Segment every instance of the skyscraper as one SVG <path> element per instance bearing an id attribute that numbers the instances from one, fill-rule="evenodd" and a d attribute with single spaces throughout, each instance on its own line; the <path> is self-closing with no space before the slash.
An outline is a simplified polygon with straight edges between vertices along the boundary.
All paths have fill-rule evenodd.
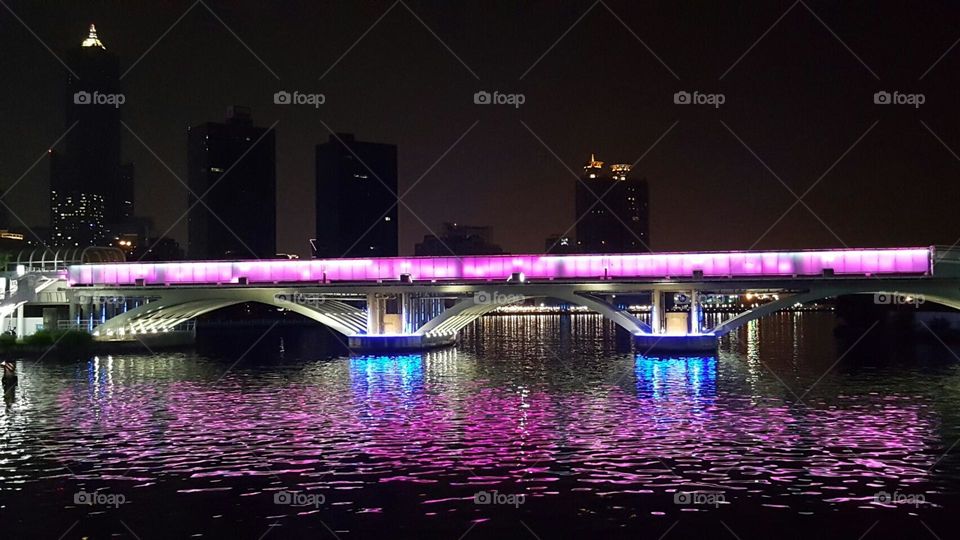
<path id="1" fill-rule="evenodd" d="M 630 178 L 631 164 L 613 164 L 606 167 L 591 154 L 591 158 L 584 168 L 584 174 L 576 186 L 576 238 L 578 250 L 583 253 L 624 253 L 650 251 L 649 226 L 649 198 L 647 180 Z"/>
<path id="2" fill-rule="evenodd" d="M 274 258 L 276 253 L 276 185 L 275 132 L 271 129 L 254 126 L 249 108 L 234 106 L 229 109 L 226 121 L 222 123 L 210 122 L 188 129 L 188 184 L 192 192 L 188 196 L 188 259 Z"/>
<path id="3" fill-rule="evenodd" d="M 570 235 L 552 234 L 545 239 L 545 243 L 544 252 L 548 254 L 570 254 L 577 253 L 577 250 L 575 242 L 571 240 Z"/>
<path id="4" fill-rule="evenodd" d="M 397 150 L 395 145 L 356 141 L 352 134 L 338 134 L 329 138 L 328 142 L 316 147 L 316 257 L 377 257 L 398 255 Z"/>
<path id="5" fill-rule="evenodd" d="M 122 223 L 133 214 L 133 165 L 121 165 L 121 107 L 125 100 L 119 82 L 119 61 L 117 56 L 109 52 L 99 39 L 95 26 L 91 23 L 88 36 L 81 45 L 70 50 L 64 56 L 72 72 L 68 73 L 65 98 L 66 134 L 63 152 L 51 149 L 51 244 L 63 246 L 103 245 L 109 243 L 106 233 L 111 225 Z"/>
<path id="6" fill-rule="evenodd" d="M 135 205 L 134 200 L 135 192 L 134 188 L 135 168 L 131 162 L 120 166 L 119 178 L 120 178 L 117 195 L 117 208 L 118 218 L 117 222 L 126 222 L 133 219 L 135 214 Z"/>
<path id="7" fill-rule="evenodd" d="M 422 242 L 415 244 L 415 256 L 460 256 L 483 255 L 494 255 L 503 253 L 503 248 L 493 242 L 493 228 L 489 226 L 465 225 L 457 223 L 445 222 L 442 227 L 442 231 L 439 236 L 432 234 L 425 235 Z"/>

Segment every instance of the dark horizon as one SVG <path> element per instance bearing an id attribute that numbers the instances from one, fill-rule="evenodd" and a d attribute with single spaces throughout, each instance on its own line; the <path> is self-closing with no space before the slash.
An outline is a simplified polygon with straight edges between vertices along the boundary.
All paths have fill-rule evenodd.
<path id="1" fill-rule="evenodd" d="M 397 145 L 400 194 L 413 187 L 399 211 L 400 254 L 412 254 L 414 244 L 446 222 L 494 226 L 494 240 L 510 252 L 541 252 L 545 238 L 573 227 L 575 176 L 592 153 L 606 162 L 639 162 L 633 174 L 649 179 L 652 247 L 658 251 L 954 244 L 960 237 L 953 206 L 959 195 L 960 129 L 948 122 L 959 113 L 955 99 L 960 52 L 955 49 L 960 9 L 929 5 L 865 4 L 845 9 L 824 2 L 757 4 L 732 8 L 621 3 L 442 4 L 377 2 L 360 6 L 299 4 L 286 6 L 177 2 L 172 7 L 43 5 L 12 1 L 0 13 L 8 79 L 1 103 L 10 128 L 0 135 L 0 186 L 7 190 L 28 168 L 29 172 L 3 200 L 31 227 L 48 224 L 49 160 L 31 166 L 64 131 L 63 95 L 67 72 L 57 59 L 82 41 L 92 21 L 109 51 L 119 55 L 125 96 L 123 160 L 136 164 L 136 212 L 154 218 L 156 234 L 165 231 L 187 208 L 187 191 L 166 167 L 187 181 L 187 127 L 222 120 L 229 105 L 251 106 L 256 126 L 277 125 L 278 250 L 308 256 L 314 229 L 314 149 L 334 132 L 349 132 L 360 140 Z M 280 90 L 323 93 L 327 101 L 318 107 L 273 104 L 273 95 Z M 675 92 L 723 93 L 726 102 L 719 106 L 674 104 Z M 522 106 L 474 104 L 477 91 L 525 94 Z M 924 94 L 921 106 L 874 104 L 877 91 Z M 170 233 L 185 246 L 186 219 Z"/>

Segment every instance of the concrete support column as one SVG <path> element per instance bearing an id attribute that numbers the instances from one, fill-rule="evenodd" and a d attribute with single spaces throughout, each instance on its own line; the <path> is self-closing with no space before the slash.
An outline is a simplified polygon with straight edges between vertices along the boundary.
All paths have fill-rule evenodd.
<path id="1" fill-rule="evenodd" d="M 689 312 L 690 320 L 690 333 L 696 334 L 700 333 L 700 311 L 698 291 L 694 288 L 690 294 L 690 308 Z"/>
<path id="2" fill-rule="evenodd" d="M 24 305 L 20 305 L 17 309 L 17 322 L 16 331 L 18 339 L 22 339 L 25 335 L 25 326 L 24 309 Z"/>
<path id="3" fill-rule="evenodd" d="M 43 308 L 42 312 L 43 316 L 43 327 L 48 330 L 54 330 L 58 329 L 59 325 L 59 317 L 58 310 L 55 306 L 51 308 Z"/>
<path id="4" fill-rule="evenodd" d="M 412 333 L 413 310 L 410 293 L 401 293 L 399 298 L 400 310 L 401 329 L 402 333 L 407 334 Z"/>
<path id="5" fill-rule="evenodd" d="M 652 306 L 651 319 L 651 327 L 652 333 L 657 334 L 662 333 L 663 321 L 663 291 L 655 290 L 651 292 L 651 302 Z"/>
<path id="6" fill-rule="evenodd" d="M 93 306 L 91 297 L 87 296 L 83 297 L 82 295 L 83 303 L 78 305 L 79 314 L 80 318 L 80 327 L 83 328 L 88 327 L 92 309 Z"/>
<path id="7" fill-rule="evenodd" d="M 383 330 L 383 318 L 385 307 L 385 302 L 375 294 L 367 294 L 367 333 L 373 335 L 381 334 Z"/>

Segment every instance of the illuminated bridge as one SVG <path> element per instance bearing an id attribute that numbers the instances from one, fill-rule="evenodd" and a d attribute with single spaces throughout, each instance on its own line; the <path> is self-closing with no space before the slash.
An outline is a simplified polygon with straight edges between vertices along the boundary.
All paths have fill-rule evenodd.
<path id="1" fill-rule="evenodd" d="M 479 317 L 502 306 L 531 299 L 553 299 L 597 312 L 630 332 L 641 345 L 685 349 L 713 348 L 717 337 L 757 318 L 795 305 L 841 295 L 889 292 L 916 297 L 960 309 L 960 258 L 948 249 L 916 247 L 867 249 L 575 255 L 519 255 L 307 260 L 272 260 L 89 264 L 69 266 L 66 277 L 71 299 L 71 318 L 88 322 L 99 340 L 127 340 L 143 334 L 170 332 L 198 316 L 235 304 L 257 302 L 295 311 L 345 335 L 352 350 L 422 349 L 455 343 L 458 332 Z M 713 328 L 704 328 L 701 299 L 704 294 L 740 294 L 751 292 L 776 294 L 776 300 L 734 315 Z M 614 295 L 650 295 L 651 315 L 649 324 L 611 302 Z M 689 297 L 681 319 L 666 311 L 668 293 L 680 293 Z"/>

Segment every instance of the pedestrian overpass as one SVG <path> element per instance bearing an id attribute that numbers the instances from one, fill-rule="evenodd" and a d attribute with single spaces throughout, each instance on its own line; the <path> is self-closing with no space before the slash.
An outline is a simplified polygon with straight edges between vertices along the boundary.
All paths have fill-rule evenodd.
<path id="1" fill-rule="evenodd" d="M 71 265 L 66 271 L 71 318 L 90 322 L 97 340 L 137 339 L 137 335 L 170 332 L 201 315 L 236 304 L 256 302 L 294 311 L 345 335 L 351 349 L 380 351 L 423 349 L 455 343 L 459 331 L 478 318 L 502 306 L 534 299 L 553 299 L 597 312 L 630 332 L 642 347 L 700 349 L 715 347 L 716 338 L 758 318 L 795 305 L 847 294 L 879 294 L 878 298 L 918 298 L 960 309 L 960 255 L 952 250 L 934 247 L 824 250 L 699 252 L 581 255 L 513 255 L 446 257 L 400 257 L 357 259 L 206 261 L 147 263 L 115 263 Z M 706 293 L 735 294 L 774 293 L 777 299 L 734 315 L 714 327 L 705 327 L 700 299 Z M 649 324 L 610 301 L 616 295 L 650 295 L 651 313 Z M 667 325 L 668 293 L 684 292 L 688 298 L 684 328 Z"/>

